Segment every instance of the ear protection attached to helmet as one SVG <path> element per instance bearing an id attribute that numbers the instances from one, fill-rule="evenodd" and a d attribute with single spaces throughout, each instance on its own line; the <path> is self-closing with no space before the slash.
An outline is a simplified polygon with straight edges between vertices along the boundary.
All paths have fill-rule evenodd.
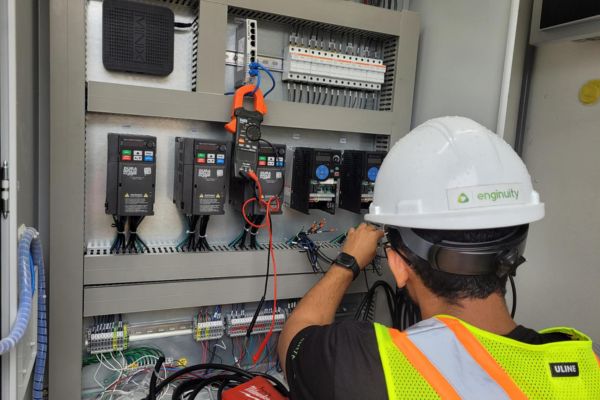
<path id="1" fill-rule="evenodd" d="M 436 242 L 431 242 L 420 236 L 411 228 L 394 227 L 386 230 L 392 243 L 398 238 L 410 252 L 427 262 L 433 269 L 452 274 L 473 276 L 495 274 L 500 277 L 514 275 L 518 266 L 525 262 L 523 255 L 528 231 L 528 225 L 521 225 L 504 237 L 491 241 L 475 243 L 466 243 L 443 240 Z"/>

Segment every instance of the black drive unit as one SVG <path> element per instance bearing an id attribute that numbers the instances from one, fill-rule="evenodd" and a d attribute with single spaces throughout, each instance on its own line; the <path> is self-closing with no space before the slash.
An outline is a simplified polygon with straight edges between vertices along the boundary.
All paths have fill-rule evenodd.
<path id="1" fill-rule="evenodd" d="M 177 137 L 175 151 L 175 168 L 173 201 L 184 215 L 216 215 L 223 214 L 229 177 L 228 172 L 230 161 L 230 145 L 225 142 Z"/>
<path id="2" fill-rule="evenodd" d="M 336 206 L 337 187 L 340 175 L 341 161 L 341 151 L 337 150 L 321 149 L 316 149 L 301 147 L 295 148 L 292 175 L 292 183 L 290 204 L 291 208 L 307 214 L 310 209 L 319 209 L 334 214 Z"/>
<path id="3" fill-rule="evenodd" d="M 367 210 L 373 199 L 373 193 L 375 181 L 381 165 L 386 154 L 385 152 L 375 152 L 351 150 L 345 150 L 343 154 L 343 158 L 341 170 L 339 200 L 339 207 L 348 210 L 352 212 L 359 213 L 363 210 Z"/>
<path id="4" fill-rule="evenodd" d="M 103 63 L 106 69 L 114 71 L 131 72 L 161 76 L 169 75 L 173 69 L 174 29 L 174 13 L 168 8 L 134 1 L 122 0 L 103 0 Z"/>
<path id="5" fill-rule="evenodd" d="M 156 162 L 156 138 L 152 136 L 134 135 L 127 135 L 108 133 L 107 180 L 105 210 L 107 214 L 122 216 L 146 216 L 154 214 L 153 209 L 155 196 Z"/>
<path id="6" fill-rule="evenodd" d="M 278 196 L 281 204 L 283 194 L 285 174 L 286 145 L 274 144 L 272 147 L 266 144 L 261 144 L 258 152 L 256 172 L 262 187 L 264 199 L 267 201 L 273 196 Z M 255 196 L 254 184 L 245 179 L 241 179 L 237 178 L 232 180 L 230 188 L 230 195 L 232 206 L 240 211 L 244 201 Z M 266 210 L 257 202 L 253 202 L 247 206 L 246 211 L 248 215 L 264 215 Z M 271 214 L 281 214 L 281 207 L 277 210 L 271 210 Z"/>

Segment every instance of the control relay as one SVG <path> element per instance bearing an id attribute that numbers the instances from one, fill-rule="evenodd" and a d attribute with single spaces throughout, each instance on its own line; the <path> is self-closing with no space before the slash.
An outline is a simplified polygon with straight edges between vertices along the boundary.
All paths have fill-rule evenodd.
<path id="1" fill-rule="evenodd" d="M 176 141 L 175 152 L 175 173 L 174 180 L 173 201 L 184 215 L 218 215 L 223 214 L 228 184 L 228 172 L 230 161 L 230 145 L 225 142 L 178 137 Z"/>
<path id="2" fill-rule="evenodd" d="M 355 213 L 359 213 L 363 210 L 367 210 L 373 199 L 374 184 L 381 165 L 386 154 L 385 152 L 375 152 L 351 150 L 345 150 L 343 154 L 340 182 L 339 207 Z"/>
<path id="3" fill-rule="evenodd" d="M 340 175 L 342 156 L 341 151 L 337 150 L 323 149 L 316 149 L 303 147 L 299 147 L 295 149 L 293 162 L 291 195 L 290 204 L 291 208 L 304 213 L 309 213 L 309 209 L 319 209 L 334 214 L 336 206 L 337 189 Z"/>
<path id="4" fill-rule="evenodd" d="M 265 144 L 261 144 L 258 154 L 256 173 L 262 188 L 264 199 L 267 202 L 273 196 L 281 197 L 284 188 L 285 166 L 286 146 L 278 144 L 269 145 Z M 231 183 L 231 187 L 230 196 L 232 204 L 236 209 L 241 210 L 244 201 L 255 196 L 255 190 L 254 185 L 251 181 L 240 179 L 234 179 Z M 253 202 L 247 205 L 246 212 L 250 215 L 264 215 L 266 211 L 264 206 L 257 202 Z M 271 209 L 271 214 L 281 214 L 281 206 L 277 209 Z M 276 203 L 272 203 L 274 208 Z"/>
<path id="5" fill-rule="evenodd" d="M 105 210 L 107 214 L 122 216 L 146 216 L 154 214 L 153 209 L 155 196 L 156 138 L 152 136 L 134 135 L 128 135 L 109 133 L 108 138 L 107 177 Z"/>

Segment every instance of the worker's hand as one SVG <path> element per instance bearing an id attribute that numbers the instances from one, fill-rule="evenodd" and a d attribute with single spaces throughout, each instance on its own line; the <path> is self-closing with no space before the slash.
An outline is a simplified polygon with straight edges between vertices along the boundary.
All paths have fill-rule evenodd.
<path id="1" fill-rule="evenodd" d="M 371 225 L 363 223 L 356 228 L 351 228 L 348 232 L 342 251 L 353 256 L 356 260 L 361 270 L 365 268 L 373 259 L 375 256 L 379 240 L 384 236 L 384 232 Z"/>

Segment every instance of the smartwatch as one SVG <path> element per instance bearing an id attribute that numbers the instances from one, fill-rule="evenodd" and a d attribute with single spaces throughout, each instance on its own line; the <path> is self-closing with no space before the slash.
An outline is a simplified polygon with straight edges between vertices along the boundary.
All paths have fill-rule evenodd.
<path id="1" fill-rule="evenodd" d="M 351 255 L 344 252 L 341 252 L 334 261 L 333 264 L 347 269 L 353 271 L 353 281 L 359 275 L 360 269 L 355 257 Z"/>

